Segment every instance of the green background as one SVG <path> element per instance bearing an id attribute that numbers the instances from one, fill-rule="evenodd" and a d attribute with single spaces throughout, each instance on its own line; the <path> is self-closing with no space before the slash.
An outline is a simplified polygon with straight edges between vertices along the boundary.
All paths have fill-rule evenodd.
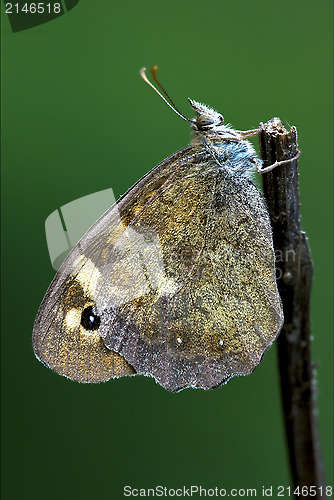
<path id="1" fill-rule="evenodd" d="M 188 0 L 167 2 L 130 0 L 126 2 L 80 0 L 77 6 L 56 20 L 13 34 L 7 16 L 3 15 L 3 141 L 2 156 L 3 306 L 2 352 L 3 500 L 22 499 L 123 498 L 123 487 L 188 486 L 195 484 L 206 487 L 245 488 L 290 484 L 281 413 L 275 346 L 271 348 L 253 375 L 232 380 L 225 386 L 214 391 L 190 390 L 171 395 L 148 377 L 125 378 L 98 385 L 79 385 L 51 372 L 34 358 L 31 343 L 32 326 L 39 304 L 53 276 L 45 241 L 44 222 L 48 215 L 62 205 L 83 196 L 112 187 L 117 198 L 154 165 L 189 142 L 189 128 L 139 79 L 139 67 L 159 64 L 159 76 L 178 106 L 188 116 L 193 115 L 187 102 L 188 96 L 215 107 L 238 129 L 251 129 L 275 116 L 298 128 L 300 150 L 300 178 L 302 225 L 309 238 L 315 265 L 312 305 L 313 358 L 316 363 L 321 437 L 328 484 L 332 483 L 333 360 L 332 305 L 332 1 L 317 2 L 301 0 L 261 1 Z"/>

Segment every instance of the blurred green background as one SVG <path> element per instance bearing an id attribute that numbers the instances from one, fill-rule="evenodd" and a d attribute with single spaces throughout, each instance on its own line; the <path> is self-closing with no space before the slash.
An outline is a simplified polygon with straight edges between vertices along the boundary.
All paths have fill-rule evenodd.
<path id="1" fill-rule="evenodd" d="M 3 237 L 2 352 L 3 500 L 22 499 L 123 498 L 123 486 L 142 487 L 196 485 L 224 488 L 258 488 L 290 484 L 277 373 L 276 347 L 271 348 L 253 375 L 231 380 L 228 385 L 214 391 L 190 390 L 172 395 L 146 377 L 125 378 L 94 386 L 79 385 L 51 372 L 34 358 L 30 340 L 33 322 L 41 300 L 53 276 L 45 241 L 44 222 L 48 215 L 62 205 L 83 196 L 112 187 L 117 198 L 154 165 L 189 142 L 189 126 L 169 109 L 139 77 L 139 68 L 159 64 L 159 76 L 182 112 L 191 117 L 187 96 L 215 107 L 238 129 L 251 129 L 275 116 L 298 128 L 300 150 L 300 178 L 302 225 L 309 238 L 315 265 L 312 305 L 313 358 L 316 363 L 320 427 L 327 481 L 332 484 L 333 361 L 332 298 L 332 1 L 264 1 L 184 0 L 180 2 L 81 0 L 72 10 L 46 24 L 13 33 L 7 16 L 3 14 L 3 68 L 2 227 Z"/>

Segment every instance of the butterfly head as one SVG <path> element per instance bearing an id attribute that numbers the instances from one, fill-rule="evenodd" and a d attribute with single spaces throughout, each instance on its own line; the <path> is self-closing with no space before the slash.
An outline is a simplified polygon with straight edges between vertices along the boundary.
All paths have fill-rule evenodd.
<path id="1" fill-rule="evenodd" d="M 192 108 L 196 111 L 197 115 L 192 121 L 193 128 L 197 131 L 215 131 L 219 127 L 221 127 L 224 123 L 224 117 L 219 113 L 205 105 L 191 99 L 188 99 L 190 104 Z"/>
<path id="2" fill-rule="evenodd" d="M 191 99 L 188 99 L 192 108 L 196 111 L 196 117 L 190 121 L 194 132 L 192 141 L 192 145 L 202 144 L 208 140 L 213 143 L 219 143 L 227 141 L 239 141 L 243 139 L 239 132 L 233 129 L 230 124 L 224 124 L 224 117 L 219 113 L 213 109 L 205 105 Z"/>

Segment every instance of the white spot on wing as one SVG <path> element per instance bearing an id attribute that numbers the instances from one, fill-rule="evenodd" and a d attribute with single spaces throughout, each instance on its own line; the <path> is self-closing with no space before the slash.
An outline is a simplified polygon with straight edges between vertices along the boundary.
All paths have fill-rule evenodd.
<path id="1" fill-rule="evenodd" d="M 81 310 L 76 308 L 73 308 L 66 314 L 65 318 L 65 322 L 68 329 L 74 329 L 80 326 L 81 320 Z"/>
<path id="2" fill-rule="evenodd" d="M 82 268 L 77 275 L 76 279 L 80 284 L 87 295 L 93 297 L 97 284 L 99 278 L 101 274 L 99 270 L 91 260 L 87 259 Z"/>

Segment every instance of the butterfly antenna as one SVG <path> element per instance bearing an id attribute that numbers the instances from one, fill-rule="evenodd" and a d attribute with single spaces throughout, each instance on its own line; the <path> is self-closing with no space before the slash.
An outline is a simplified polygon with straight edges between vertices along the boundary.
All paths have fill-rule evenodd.
<path id="1" fill-rule="evenodd" d="M 180 112 L 167 92 L 163 86 L 158 79 L 156 73 L 158 68 L 159 67 L 155 65 L 155 66 L 151 68 L 151 74 L 153 78 L 162 91 L 173 107 L 175 109 L 181 114 Z"/>
<path id="2" fill-rule="evenodd" d="M 166 103 L 175 113 L 183 119 L 189 122 L 192 122 L 192 120 L 186 117 L 178 110 L 169 96 L 163 87 L 158 80 L 156 76 L 156 71 L 158 67 L 154 66 L 151 71 L 152 76 L 165 95 L 167 96 L 168 100 L 162 95 L 159 91 L 148 79 L 145 72 L 146 72 L 146 68 L 142 68 L 140 71 L 140 74 L 143 79 Z"/>

